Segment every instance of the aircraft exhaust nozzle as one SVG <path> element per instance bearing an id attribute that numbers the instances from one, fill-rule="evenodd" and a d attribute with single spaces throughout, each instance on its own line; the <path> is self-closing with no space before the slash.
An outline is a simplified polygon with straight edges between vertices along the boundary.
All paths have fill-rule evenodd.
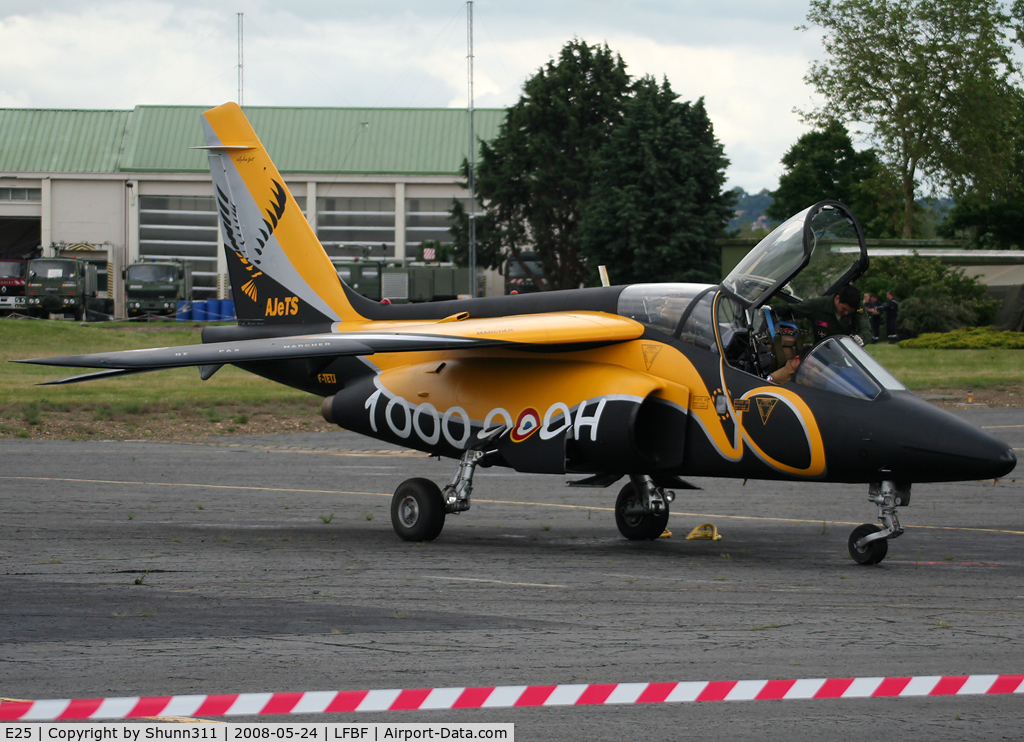
<path id="1" fill-rule="evenodd" d="M 333 419 L 332 408 L 334 400 L 334 394 L 325 398 L 324 399 L 321 406 L 321 412 L 324 419 L 331 424 L 335 424 L 335 420 Z"/>

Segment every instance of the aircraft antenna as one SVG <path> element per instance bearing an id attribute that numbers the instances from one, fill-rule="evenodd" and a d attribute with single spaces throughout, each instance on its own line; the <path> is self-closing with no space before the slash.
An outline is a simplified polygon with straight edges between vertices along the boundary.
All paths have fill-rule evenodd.
<path id="1" fill-rule="evenodd" d="M 236 14 L 237 18 L 237 47 L 238 61 L 237 65 L 238 69 L 238 105 L 243 106 L 243 71 L 244 67 L 243 60 L 243 13 L 240 12 Z"/>
<path id="2" fill-rule="evenodd" d="M 468 177 L 469 200 L 468 219 L 469 253 L 470 293 L 471 297 L 477 297 L 477 287 L 476 272 L 477 268 L 476 243 L 476 211 L 475 188 L 475 156 L 476 152 L 474 127 L 473 50 L 473 0 L 467 0 L 467 39 L 468 51 L 467 55 L 468 77 L 468 130 L 469 134 Z"/>

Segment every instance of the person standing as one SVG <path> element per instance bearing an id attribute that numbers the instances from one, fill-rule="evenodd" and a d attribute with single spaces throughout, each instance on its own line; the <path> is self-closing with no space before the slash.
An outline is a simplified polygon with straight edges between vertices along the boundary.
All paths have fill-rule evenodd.
<path id="1" fill-rule="evenodd" d="M 889 344 L 896 344 L 898 340 L 897 325 L 897 320 L 899 305 L 893 292 L 891 290 L 887 292 L 887 301 L 883 308 L 886 314 L 886 323 Z"/>
<path id="2" fill-rule="evenodd" d="M 871 333 L 873 343 L 877 343 L 879 339 L 881 319 L 880 304 L 877 295 L 873 294 L 865 293 L 862 306 L 865 313 L 868 317 Z"/>

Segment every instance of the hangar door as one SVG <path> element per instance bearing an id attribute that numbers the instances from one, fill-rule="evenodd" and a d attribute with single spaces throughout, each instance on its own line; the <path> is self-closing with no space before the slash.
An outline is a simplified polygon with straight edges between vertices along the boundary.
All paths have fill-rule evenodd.
<path id="1" fill-rule="evenodd" d="M 172 260 L 186 261 L 192 263 L 195 298 L 201 300 L 217 297 L 217 241 L 218 219 L 213 197 L 191 196 L 144 196 L 140 197 L 139 230 L 139 259 Z"/>
<path id="2" fill-rule="evenodd" d="M 24 259 L 35 256 L 35 250 L 41 245 L 41 220 L 40 216 L 41 188 L 22 188 L 2 187 L 0 191 L 0 258 Z"/>
<path id="3" fill-rule="evenodd" d="M 0 217 L 0 258 L 22 259 L 35 256 L 35 252 L 41 243 L 41 218 L 21 217 L 8 218 Z"/>

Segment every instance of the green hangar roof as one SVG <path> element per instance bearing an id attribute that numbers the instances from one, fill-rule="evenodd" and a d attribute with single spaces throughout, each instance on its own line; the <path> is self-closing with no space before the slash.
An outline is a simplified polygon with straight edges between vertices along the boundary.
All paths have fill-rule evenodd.
<path id="1" fill-rule="evenodd" d="M 245 113 L 280 171 L 287 173 L 420 174 L 458 174 L 466 152 L 468 137 L 468 113 L 461 109 L 291 108 L 279 107 L 244 107 Z M 209 169 L 205 151 L 189 148 L 204 145 L 200 114 L 210 106 L 139 106 L 131 111 L 0 109 L 0 172 L 63 172 L 86 173 L 143 172 L 205 172 Z M 477 140 L 494 139 L 505 116 L 505 109 L 477 109 L 473 120 Z"/>
<path id="2" fill-rule="evenodd" d="M 122 143 L 131 114 L 129 111 L 0 109 L 0 172 L 116 172 Z"/>

